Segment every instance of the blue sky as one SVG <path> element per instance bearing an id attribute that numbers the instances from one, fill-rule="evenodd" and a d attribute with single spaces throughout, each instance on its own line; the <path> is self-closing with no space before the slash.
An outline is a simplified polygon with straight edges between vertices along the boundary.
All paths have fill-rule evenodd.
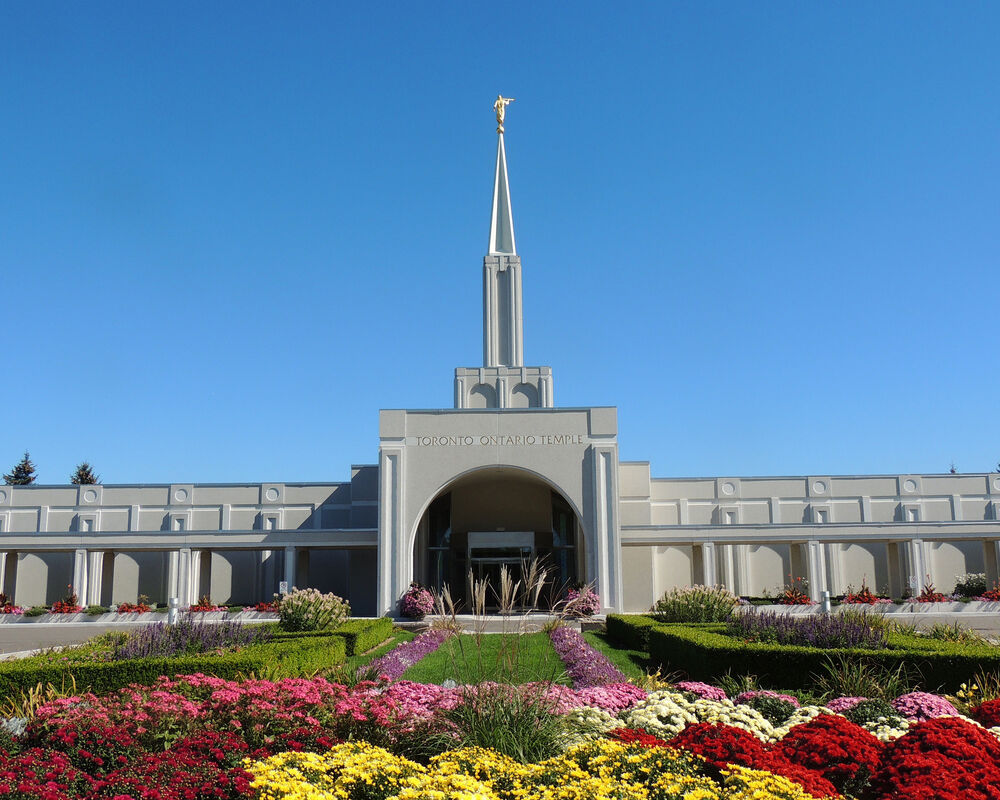
<path id="1" fill-rule="evenodd" d="M 377 461 L 377 409 L 451 407 L 453 367 L 481 364 L 481 259 L 486 250 L 495 137 L 490 105 L 498 92 L 518 98 L 508 111 L 507 149 L 518 249 L 523 261 L 526 362 L 553 366 L 559 406 L 618 405 L 621 458 L 651 461 L 656 476 L 939 472 L 992 470 L 1000 459 L 1000 80 L 1000 6 L 992 3 L 297 3 L 20 3 L 0 1 L 0 311 L 5 408 L 0 425 L 0 464 L 5 470 L 29 448 L 43 483 L 64 483 L 76 462 L 89 459 L 107 482 L 347 480 L 350 464 Z"/>

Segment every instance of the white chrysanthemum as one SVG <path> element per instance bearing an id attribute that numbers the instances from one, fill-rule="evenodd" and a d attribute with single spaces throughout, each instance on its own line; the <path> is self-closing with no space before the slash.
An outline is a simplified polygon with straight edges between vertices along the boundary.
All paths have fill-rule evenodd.
<path id="1" fill-rule="evenodd" d="M 572 710 L 563 716 L 567 726 L 567 732 L 563 740 L 563 746 L 567 747 L 604 738 L 604 734 L 623 725 L 622 721 L 604 709 L 592 707 L 583 707 Z"/>
<path id="2" fill-rule="evenodd" d="M 892 718 L 880 717 L 875 720 L 864 723 L 862 726 L 882 742 L 886 743 L 897 739 L 906 733 L 909 727 L 909 722 L 904 718 Z"/>
<path id="3" fill-rule="evenodd" d="M 729 700 L 717 700 L 698 699 L 690 704 L 689 710 L 702 722 L 723 724 L 748 731 L 761 740 L 766 741 L 771 737 L 773 730 L 772 724 L 759 712 L 751 707 L 742 704 L 738 705 Z"/>
<path id="4" fill-rule="evenodd" d="M 652 693 L 643 701 L 622 713 L 621 718 L 626 726 L 645 730 L 652 734 L 661 738 L 670 738 L 678 734 L 688 725 L 698 721 L 697 717 L 688 709 L 689 704 L 682 694 L 668 690 L 661 690 Z"/>
<path id="5" fill-rule="evenodd" d="M 793 712 L 791 716 L 780 725 L 774 728 L 772 734 L 772 740 L 778 740 L 783 738 L 794 726 L 806 723 L 823 714 L 834 714 L 831 710 L 823 706 L 809 705 L 799 707 Z"/>

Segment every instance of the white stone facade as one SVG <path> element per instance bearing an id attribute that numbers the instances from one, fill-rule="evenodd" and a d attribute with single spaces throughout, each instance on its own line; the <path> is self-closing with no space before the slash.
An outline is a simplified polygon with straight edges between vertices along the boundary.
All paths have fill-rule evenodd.
<path id="1" fill-rule="evenodd" d="M 792 578 L 806 579 L 813 598 L 863 584 L 899 596 L 928 582 L 950 592 L 957 574 L 985 571 L 990 585 L 1000 579 L 1000 474 L 762 477 L 652 478 L 647 462 L 619 462 L 616 408 L 555 408 L 551 368 L 523 366 L 521 260 L 515 250 L 503 135 L 499 139 L 489 246 L 483 269 L 484 365 L 455 370 L 454 409 L 380 411 L 378 464 L 352 467 L 350 480 L 340 483 L 82 486 L 0 486 L 0 589 L 21 606 L 51 604 L 72 585 L 84 605 L 114 605 L 146 595 L 157 603 L 175 595 L 185 607 L 207 594 L 214 603 L 248 603 L 271 598 L 281 582 L 335 592 L 349 599 L 356 614 L 392 614 L 409 582 L 446 583 L 461 597 L 467 571 L 489 578 L 499 566 L 535 554 L 553 568 L 552 596 L 574 580 L 594 583 L 608 610 L 644 610 L 673 585 L 722 584 L 739 594 L 777 592 Z"/>

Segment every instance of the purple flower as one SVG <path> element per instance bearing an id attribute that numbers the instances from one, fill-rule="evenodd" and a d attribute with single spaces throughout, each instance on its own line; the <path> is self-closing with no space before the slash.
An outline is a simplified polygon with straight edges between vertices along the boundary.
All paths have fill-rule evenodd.
<path id="1" fill-rule="evenodd" d="M 702 698 L 712 700 L 725 700 L 727 697 L 725 691 L 718 687 L 712 686 L 706 683 L 697 681 L 681 681 L 675 684 L 675 688 L 685 692 L 693 693 Z"/>
<path id="2" fill-rule="evenodd" d="M 929 693 L 917 691 L 902 695 L 891 702 L 892 706 L 910 721 L 923 721 L 944 716 L 959 716 L 958 710 L 945 698 Z"/>
<path id="3" fill-rule="evenodd" d="M 824 705 L 831 710 L 841 714 L 853 708 L 861 702 L 868 700 L 869 698 L 856 696 L 848 697 L 837 697 Z"/>
<path id="4" fill-rule="evenodd" d="M 578 689 L 603 686 L 614 683 L 626 683 L 626 677 L 602 654 L 586 643 L 580 632 L 566 627 L 558 627 L 549 632 L 550 638 L 557 653 L 565 665 L 574 687 Z"/>
<path id="5" fill-rule="evenodd" d="M 369 666 L 390 681 L 399 679 L 408 668 L 439 648 L 444 641 L 452 634 L 448 631 L 438 630 L 430 630 L 421 634 L 409 642 L 402 643 L 385 655 L 373 660 Z"/>

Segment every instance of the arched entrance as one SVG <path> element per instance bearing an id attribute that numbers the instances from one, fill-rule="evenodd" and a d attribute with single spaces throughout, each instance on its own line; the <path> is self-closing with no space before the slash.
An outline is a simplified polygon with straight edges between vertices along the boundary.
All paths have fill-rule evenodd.
<path id="1" fill-rule="evenodd" d="M 466 603 L 469 572 L 478 580 L 487 579 L 494 588 L 498 587 L 500 568 L 506 566 L 517 580 L 521 579 L 523 566 L 534 557 L 550 572 L 539 599 L 541 607 L 548 607 L 560 598 L 566 587 L 584 576 L 583 537 L 578 517 L 565 497 L 542 479 L 519 469 L 498 467 L 478 470 L 458 479 L 437 494 L 426 510 L 419 523 L 414 545 L 414 579 L 436 590 L 447 584 L 456 602 Z"/>

